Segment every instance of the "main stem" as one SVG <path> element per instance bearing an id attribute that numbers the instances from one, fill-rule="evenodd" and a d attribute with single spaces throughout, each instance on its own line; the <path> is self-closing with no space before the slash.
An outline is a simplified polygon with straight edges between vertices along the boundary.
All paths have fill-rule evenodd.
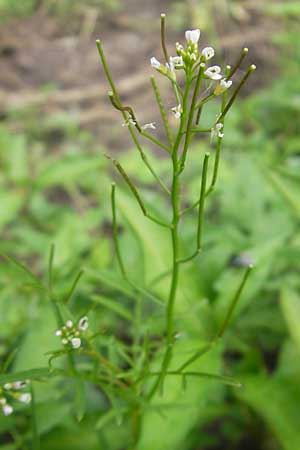
<path id="1" fill-rule="evenodd" d="M 171 282 L 167 306 L 166 325 L 166 348 L 162 363 L 160 374 L 149 394 L 148 399 L 150 400 L 154 395 L 159 387 L 163 387 L 164 379 L 172 358 L 173 350 L 174 328 L 174 308 L 178 286 L 179 272 L 179 237 L 178 228 L 180 217 L 180 176 L 181 172 L 180 167 L 180 160 L 178 157 L 178 152 L 184 131 L 186 120 L 188 99 L 191 86 L 191 82 L 188 81 L 184 95 L 183 102 L 183 111 L 178 132 L 172 153 L 172 183 L 171 196 L 172 212 L 173 216 L 171 232 L 172 254 L 172 273 Z"/>

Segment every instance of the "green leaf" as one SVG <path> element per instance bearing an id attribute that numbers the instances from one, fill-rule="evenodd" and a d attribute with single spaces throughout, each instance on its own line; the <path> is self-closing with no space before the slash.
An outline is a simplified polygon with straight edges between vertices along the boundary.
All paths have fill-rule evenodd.
<path id="1" fill-rule="evenodd" d="M 79 378 L 76 380 L 76 384 L 75 403 L 75 409 L 76 415 L 78 422 L 81 422 L 84 417 L 86 410 L 86 394 L 84 381 Z"/>
<path id="2" fill-rule="evenodd" d="M 294 291 L 290 289 L 283 289 L 280 296 L 280 302 L 283 314 L 287 324 L 290 334 L 300 352 L 300 296 Z"/>
<path id="3" fill-rule="evenodd" d="M 45 368 L 39 368 L 28 370 L 21 371 L 10 373 L 4 374 L 0 374 L 0 385 L 7 383 L 18 381 L 27 380 L 39 380 L 43 378 L 48 378 L 53 376 L 54 375 L 50 372 L 48 367 L 43 367 Z"/>
<path id="4" fill-rule="evenodd" d="M 236 395 L 244 401 L 262 417 L 268 425 L 272 433 L 278 440 L 281 444 L 283 450 L 294 450 L 300 448 L 299 406 L 300 402 L 300 385 L 297 379 L 293 378 L 275 376 L 271 377 L 264 375 L 247 376 L 242 380 L 245 387 L 241 390 L 235 391 Z"/>
<path id="5" fill-rule="evenodd" d="M 164 392 L 162 398 L 158 392 L 152 400 L 150 407 L 146 411 L 143 418 L 142 431 L 137 450 L 186 450 L 187 436 L 194 426 L 198 426 L 205 421 L 205 412 L 207 405 L 214 401 L 220 401 L 219 395 L 224 391 L 219 379 L 218 381 L 211 379 L 197 376 L 193 377 L 186 377 L 186 385 L 184 391 L 182 384 L 182 377 L 170 375 L 166 377 L 164 384 Z M 198 371 L 218 373 L 220 369 L 220 349 L 215 347 L 214 349 L 207 353 L 188 368 L 193 371 Z M 196 341 L 186 341 L 177 343 L 174 349 L 174 359 L 172 362 L 172 370 L 181 366 L 195 351 L 199 347 L 201 347 L 201 343 Z M 163 433 L 158 431 L 163 429 Z"/>
<path id="6" fill-rule="evenodd" d="M 69 156 L 54 162 L 41 173 L 35 182 L 35 187 L 40 189 L 55 185 L 63 185 L 73 181 L 78 182 L 82 176 L 88 172 L 97 170 L 105 165 L 106 161 L 98 156 L 93 156 L 78 155 L 74 156 Z"/>
<path id="7" fill-rule="evenodd" d="M 125 319 L 130 321 L 134 320 L 130 312 L 121 304 L 114 300 L 109 298 L 102 295 L 93 295 L 91 298 L 92 301 L 109 309 L 113 311 Z"/>

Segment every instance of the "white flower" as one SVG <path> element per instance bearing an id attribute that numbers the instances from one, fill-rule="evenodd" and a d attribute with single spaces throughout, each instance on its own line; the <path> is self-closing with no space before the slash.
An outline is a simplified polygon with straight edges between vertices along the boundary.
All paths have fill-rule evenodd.
<path id="1" fill-rule="evenodd" d="M 85 316 L 81 318 L 78 323 L 78 329 L 81 331 L 85 331 L 88 327 L 88 317 Z"/>
<path id="2" fill-rule="evenodd" d="M 231 87 L 232 83 L 232 81 L 230 80 L 222 79 L 220 82 L 220 86 L 225 90 L 226 90 Z"/>
<path id="3" fill-rule="evenodd" d="M 144 130 L 149 129 L 156 129 L 155 122 L 150 122 L 152 123 L 148 123 L 144 124 L 141 128 Z"/>
<path id="4" fill-rule="evenodd" d="M 68 344 L 68 340 L 65 338 L 63 338 L 61 342 L 62 342 L 63 345 L 67 345 Z"/>
<path id="5" fill-rule="evenodd" d="M 202 51 L 202 55 L 204 56 L 206 61 L 207 61 L 214 57 L 215 53 L 214 49 L 211 47 L 205 47 Z"/>
<path id="6" fill-rule="evenodd" d="M 136 125 L 136 123 L 132 118 L 128 118 L 122 125 L 122 127 L 129 126 L 131 125 L 134 126 Z"/>
<path id="7" fill-rule="evenodd" d="M 183 60 L 182 56 L 177 56 L 173 57 L 170 57 L 170 67 L 176 68 L 184 66 L 183 65 Z"/>
<path id="8" fill-rule="evenodd" d="M 28 404 L 30 403 L 32 398 L 31 399 L 31 394 L 29 393 L 22 393 L 18 399 L 20 402 Z"/>
<path id="9" fill-rule="evenodd" d="M 62 331 L 61 330 L 57 330 L 55 333 L 56 336 L 58 337 L 62 335 Z"/>
<path id="10" fill-rule="evenodd" d="M 5 405 L 7 401 L 6 402 L 6 398 L 2 397 L 0 399 L 0 405 Z"/>
<path id="11" fill-rule="evenodd" d="M 72 338 L 71 340 L 71 344 L 74 349 L 78 349 L 81 345 L 81 339 L 79 338 Z"/>
<path id="12" fill-rule="evenodd" d="M 224 137 L 224 133 L 222 131 L 224 125 L 221 123 L 217 123 L 214 128 L 211 129 L 211 139 L 213 139 L 215 135 L 219 138 L 223 138 Z"/>
<path id="13" fill-rule="evenodd" d="M 171 109 L 171 110 L 173 113 L 176 119 L 180 119 L 182 113 L 182 109 L 181 104 L 180 104 L 176 106 Z"/>
<path id="14" fill-rule="evenodd" d="M 222 77 L 221 72 L 220 74 L 221 70 L 220 66 L 219 66 L 215 65 L 217 66 L 212 66 L 207 69 L 204 73 L 207 77 L 213 80 L 220 80 Z"/>
<path id="15" fill-rule="evenodd" d="M 155 57 L 151 57 L 150 61 L 151 65 L 154 69 L 159 70 L 161 66 L 161 64 Z"/>
<path id="16" fill-rule="evenodd" d="M 72 328 L 73 326 L 73 322 L 70 320 L 69 319 L 66 323 L 66 327 L 68 328 Z"/>
<path id="17" fill-rule="evenodd" d="M 12 414 L 13 412 L 13 407 L 11 405 L 7 404 L 5 404 L 2 409 L 3 411 L 4 416 L 8 416 Z"/>
<path id="18" fill-rule="evenodd" d="M 197 44 L 199 40 L 200 36 L 200 30 L 198 29 L 194 29 L 196 30 L 188 30 L 185 32 L 185 36 L 186 40 L 188 43 Z"/>
<path id="19" fill-rule="evenodd" d="M 224 137 L 224 133 L 222 131 L 224 125 L 221 123 L 217 123 L 215 126 L 215 128 L 212 128 L 211 133 L 211 135 L 212 139 L 215 135 L 216 134 L 219 138 L 223 138 Z"/>
<path id="20" fill-rule="evenodd" d="M 4 385 L 4 389 L 7 390 L 11 390 L 13 387 L 12 383 L 7 383 L 5 384 Z"/>
<path id="21" fill-rule="evenodd" d="M 227 89 L 231 87 L 232 83 L 232 81 L 230 80 L 226 80 L 225 78 L 221 80 L 219 85 L 215 88 L 214 95 L 219 95 L 226 91 Z"/>
<path id="22" fill-rule="evenodd" d="M 13 389 L 18 390 L 23 388 L 27 386 L 27 382 L 25 381 L 17 381 L 13 383 Z"/>

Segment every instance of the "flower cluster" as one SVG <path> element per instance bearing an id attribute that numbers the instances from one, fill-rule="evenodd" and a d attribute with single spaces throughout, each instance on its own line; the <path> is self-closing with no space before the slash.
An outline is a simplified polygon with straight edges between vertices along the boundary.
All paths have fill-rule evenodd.
<path id="1" fill-rule="evenodd" d="M 79 319 L 77 326 L 73 324 L 72 320 L 67 320 L 64 326 L 56 331 L 55 335 L 61 338 L 61 341 L 64 346 L 68 346 L 71 348 L 76 349 L 80 348 L 82 341 L 82 336 L 83 332 L 87 330 L 88 326 L 88 318 L 85 316 Z"/>
<path id="2" fill-rule="evenodd" d="M 176 80 L 175 70 L 183 69 L 186 73 L 187 77 L 191 78 L 195 70 L 200 67 L 203 73 L 203 78 L 210 80 L 213 82 L 218 82 L 213 91 L 213 95 L 218 96 L 231 87 L 232 83 L 222 72 L 221 66 L 216 65 L 208 66 L 207 62 L 215 56 L 215 50 L 211 47 L 206 47 L 199 51 L 199 41 L 201 33 L 199 29 L 185 31 L 186 44 L 184 47 L 181 43 L 176 43 L 176 50 L 177 56 L 171 56 L 165 65 L 161 63 L 154 56 L 150 60 L 152 67 L 173 81 Z M 181 114 L 179 114 L 180 105 L 178 105 L 176 111 L 173 107 L 173 112 L 176 118 L 180 118 Z"/>
<path id="3" fill-rule="evenodd" d="M 4 415 L 4 416 L 8 416 L 12 414 L 14 410 L 12 406 L 10 402 L 15 400 L 28 405 L 31 401 L 31 393 L 24 391 L 28 386 L 28 381 L 15 381 L 17 382 L 7 383 L 0 387 L 0 406 Z"/>

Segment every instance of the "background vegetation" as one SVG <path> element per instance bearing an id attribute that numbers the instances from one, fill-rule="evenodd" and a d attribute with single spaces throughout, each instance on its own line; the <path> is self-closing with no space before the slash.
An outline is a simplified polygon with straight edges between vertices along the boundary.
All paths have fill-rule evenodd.
<path id="1" fill-rule="evenodd" d="M 130 101 L 134 99 L 145 119 L 156 120 L 157 112 L 154 105 L 146 109 L 147 91 L 139 80 L 145 76 L 140 67 L 145 67 L 156 46 L 157 28 L 154 19 L 161 11 L 161 2 L 128 2 L 126 9 L 122 3 L 100 0 L 77 2 L 47 0 L 25 2 L 1 0 L 0 52 L 4 70 L 0 77 L 0 218 L 1 232 L 0 253 L 12 256 L 13 260 L 2 258 L 0 268 L 0 358 L 3 366 L 11 354 L 10 372 L 47 366 L 48 352 L 58 349 L 55 320 L 46 298 L 36 287 L 31 275 L 15 264 L 16 260 L 26 265 L 40 279 L 46 279 L 51 243 L 55 244 L 53 283 L 57 297 L 66 296 L 79 270 L 85 271 L 70 301 L 75 318 L 89 312 L 92 330 L 101 333 L 101 344 L 112 360 L 120 361 L 122 344 L 131 341 L 136 323 L 130 325 L 125 314 L 134 312 L 132 298 L 118 272 L 113 248 L 109 196 L 111 179 L 117 180 L 121 241 L 128 270 L 135 282 L 147 287 L 161 269 L 165 271 L 170 249 L 164 234 L 145 222 L 130 195 L 103 154 L 117 155 L 137 184 L 145 189 L 147 201 L 155 211 L 164 214 L 164 204 L 158 204 L 156 189 L 135 152 L 127 142 L 117 114 L 109 112 L 103 96 L 106 86 L 98 65 L 94 39 L 100 36 L 118 54 L 110 56 L 113 68 Z M 300 154 L 299 125 L 300 121 L 299 34 L 297 28 L 300 12 L 299 2 L 204 1 L 164 2 L 171 19 L 170 43 L 188 26 L 200 26 L 226 56 L 235 55 L 246 42 L 259 69 L 246 96 L 235 105 L 227 124 L 219 183 L 207 210 L 203 255 L 185 268 L 176 319 L 178 329 L 183 338 L 187 334 L 204 340 L 213 336 L 222 320 L 247 262 L 255 262 L 255 268 L 224 339 L 220 345 L 201 359 L 201 370 L 232 376 L 244 385 L 240 390 L 205 378 L 192 381 L 183 397 L 180 384 L 168 383 L 166 394 L 145 419 L 138 450 L 295 450 L 300 448 L 299 406 L 300 398 L 300 285 L 299 272 L 300 240 L 299 236 Z M 42 450 L 121 449 L 126 447 L 130 426 L 122 412 L 122 405 L 114 404 L 113 414 L 107 415 L 107 398 L 90 383 L 85 383 L 81 393 L 75 382 L 36 382 L 36 415 Z M 4 450 L 36 448 L 31 442 L 32 409 L 22 406 L 13 416 L 0 416 L 0 448 Z M 186 181 L 187 207 L 193 202 L 198 191 L 197 169 L 200 155 L 210 146 L 209 140 L 201 140 L 192 148 Z M 160 334 L 164 324 L 159 309 L 146 302 L 140 333 Z M 184 228 L 185 251 L 192 252 L 195 217 L 191 215 Z M 166 160 L 149 149 L 149 157 L 163 178 L 168 170 Z M 154 292 L 164 295 L 165 285 L 159 283 Z M 145 33 L 147 44 L 132 37 Z M 89 48 L 86 60 L 82 68 L 82 52 Z M 67 61 L 69 72 L 63 72 Z"/>

